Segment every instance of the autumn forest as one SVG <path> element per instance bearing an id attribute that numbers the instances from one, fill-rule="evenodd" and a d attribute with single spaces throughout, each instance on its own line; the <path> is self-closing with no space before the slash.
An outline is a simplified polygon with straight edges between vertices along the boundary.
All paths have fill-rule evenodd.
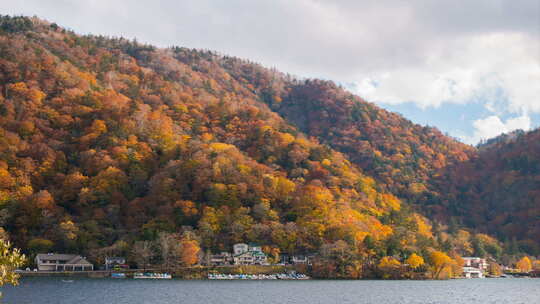
<path id="1" fill-rule="evenodd" d="M 160 48 L 121 38 L 77 34 L 52 23 L 35 18 L 0 16 L 0 234 L 31 257 L 40 252 L 69 252 L 82 254 L 99 263 L 107 253 L 130 256 L 146 245 L 155 244 L 157 254 L 143 263 L 168 262 L 163 251 L 167 242 L 177 242 L 184 253 L 179 262 L 183 267 L 197 264 L 197 255 L 231 250 L 233 243 L 259 243 L 270 257 L 282 254 L 311 254 L 316 256 L 311 272 L 312 276 L 341 278 L 418 276 L 449 277 L 462 270 L 462 256 L 491 257 L 510 265 L 525 256 L 540 256 L 540 130 L 511 133 L 473 148 L 430 127 L 418 125 L 395 113 L 389 112 L 327 80 L 301 79 L 249 61 L 209 51 L 179 47 Z M 411 270 L 405 273 L 398 271 L 405 264 Z"/>

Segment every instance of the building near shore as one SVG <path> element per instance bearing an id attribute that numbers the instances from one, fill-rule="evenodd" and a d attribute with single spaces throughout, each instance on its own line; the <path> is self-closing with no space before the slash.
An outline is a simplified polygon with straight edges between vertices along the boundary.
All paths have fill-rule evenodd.
<path id="1" fill-rule="evenodd" d="M 308 257 L 304 255 L 293 255 L 291 258 L 291 263 L 296 265 L 297 264 L 308 264 Z"/>
<path id="2" fill-rule="evenodd" d="M 105 270 L 118 269 L 118 268 L 123 269 L 128 269 L 129 267 L 126 263 L 126 259 L 123 257 L 106 257 L 105 260 Z"/>
<path id="3" fill-rule="evenodd" d="M 233 245 L 233 255 L 238 255 L 243 253 L 248 252 L 249 248 L 249 247 L 247 244 L 243 243 L 238 243 Z"/>
<path id="4" fill-rule="evenodd" d="M 486 259 L 478 257 L 463 257 L 464 263 L 464 267 L 473 267 L 478 269 L 483 272 L 487 272 L 489 265 Z"/>
<path id="5" fill-rule="evenodd" d="M 466 278 L 484 278 L 484 273 L 480 270 L 477 268 L 473 267 L 469 267 L 465 266 L 464 268 L 463 266 L 463 276 Z"/>
<path id="6" fill-rule="evenodd" d="M 219 254 L 211 254 L 209 258 L 208 264 L 214 266 L 220 266 L 231 265 L 233 262 L 232 254 L 228 252 L 222 252 Z"/>
<path id="7" fill-rule="evenodd" d="M 243 243 L 238 243 L 233 246 L 233 261 L 235 265 L 268 265 L 267 256 L 262 250 L 262 249 L 259 245 L 253 244 L 248 245 Z"/>
<path id="8" fill-rule="evenodd" d="M 486 259 L 478 257 L 463 257 L 464 262 L 463 271 L 463 276 L 466 278 L 484 278 L 488 270 L 489 265 Z"/>
<path id="9" fill-rule="evenodd" d="M 79 255 L 69 254 L 64 254 L 49 253 L 45 254 L 37 254 L 35 258 L 35 262 L 39 271 L 90 271 L 94 270 L 94 266 L 83 257 Z"/>
<path id="10" fill-rule="evenodd" d="M 303 255 L 305 254 L 290 255 L 286 253 L 282 253 L 284 254 L 280 254 L 280 263 L 287 265 L 311 265 L 314 258 L 314 255 Z"/>

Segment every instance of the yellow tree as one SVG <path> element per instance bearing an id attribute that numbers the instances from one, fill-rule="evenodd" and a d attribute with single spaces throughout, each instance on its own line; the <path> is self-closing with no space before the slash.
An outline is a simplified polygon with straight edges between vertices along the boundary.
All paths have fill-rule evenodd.
<path id="1" fill-rule="evenodd" d="M 26 257 L 20 253 L 19 249 L 15 248 L 11 248 L 11 244 L 3 239 L 0 239 L 0 286 L 7 284 L 17 285 L 18 283 L 19 275 L 14 270 L 18 268 L 23 266 L 26 261 Z"/>
<path id="2" fill-rule="evenodd" d="M 518 261 L 516 265 L 518 269 L 522 272 L 530 272 L 532 268 L 532 263 L 530 259 L 526 256 L 524 257 Z"/>
<path id="3" fill-rule="evenodd" d="M 414 214 L 414 219 L 417 225 L 418 233 L 420 235 L 429 239 L 429 238 L 433 238 L 432 229 L 431 225 L 428 224 L 426 219 L 421 216 L 417 214 Z"/>
<path id="4" fill-rule="evenodd" d="M 450 257 L 443 252 L 439 251 L 433 251 L 430 255 L 430 262 L 432 274 L 433 278 L 438 279 L 443 271 L 450 267 L 452 265 L 453 261 Z"/>
<path id="5" fill-rule="evenodd" d="M 410 268 L 415 269 L 424 264 L 425 263 L 423 257 L 420 256 L 415 253 L 413 253 L 407 258 L 406 262 L 409 266 Z"/>
<path id="6" fill-rule="evenodd" d="M 380 261 L 378 265 L 379 270 L 382 272 L 383 278 L 396 277 L 398 276 L 400 268 L 401 268 L 401 264 L 398 260 L 394 258 L 389 256 L 384 256 Z"/>
<path id="7" fill-rule="evenodd" d="M 275 263 L 279 262 L 280 256 L 280 252 L 281 252 L 279 248 L 271 246 L 263 246 L 262 250 L 265 253 L 269 256 L 269 259 L 271 263 Z"/>
<path id="8" fill-rule="evenodd" d="M 73 221 L 69 220 L 64 221 L 60 223 L 60 228 L 64 235 L 67 240 L 73 240 L 77 238 L 78 227 L 76 225 Z"/>
<path id="9" fill-rule="evenodd" d="M 197 263 L 199 259 L 198 256 L 201 249 L 200 249 L 198 241 L 190 239 L 184 238 L 181 241 L 181 254 L 180 258 L 183 265 L 188 267 L 193 265 Z"/>
<path id="10" fill-rule="evenodd" d="M 330 216 L 334 210 L 336 203 L 332 194 L 327 188 L 311 185 L 309 185 L 304 188 L 301 198 L 295 207 L 297 213 L 302 215 L 298 220 L 299 226 L 305 228 L 310 235 L 315 238 L 322 239 L 327 228 L 335 224 L 332 220 Z"/>

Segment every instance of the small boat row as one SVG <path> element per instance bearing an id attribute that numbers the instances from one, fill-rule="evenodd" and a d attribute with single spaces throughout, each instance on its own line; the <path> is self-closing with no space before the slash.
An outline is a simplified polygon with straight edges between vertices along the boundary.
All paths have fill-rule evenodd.
<path id="1" fill-rule="evenodd" d="M 213 280 L 261 280 L 306 280 L 311 278 L 303 274 L 292 273 L 288 274 L 284 273 L 276 274 L 213 274 L 208 274 L 208 279 Z"/>
<path id="2" fill-rule="evenodd" d="M 172 279 L 172 275 L 168 273 L 150 273 L 147 272 L 143 273 L 135 273 L 133 277 L 135 279 Z"/>
<path id="3" fill-rule="evenodd" d="M 134 273 L 133 278 L 136 279 L 172 279 L 172 275 L 168 273 L 154 273 L 147 272 L 143 273 Z M 111 278 L 127 278 L 126 273 L 111 273 Z"/>

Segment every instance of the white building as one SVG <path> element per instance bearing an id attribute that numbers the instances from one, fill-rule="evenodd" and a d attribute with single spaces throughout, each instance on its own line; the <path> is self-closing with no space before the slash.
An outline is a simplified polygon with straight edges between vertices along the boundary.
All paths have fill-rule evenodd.
<path id="1" fill-rule="evenodd" d="M 486 260 L 486 259 L 478 257 L 463 257 L 464 262 L 464 267 L 473 267 L 478 269 L 483 272 L 489 271 L 488 270 L 489 265 Z"/>
<path id="2" fill-rule="evenodd" d="M 243 253 L 248 252 L 249 248 L 249 247 L 247 244 L 243 243 L 238 243 L 234 245 L 233 246 L 233 253 L 234 255 L 238 255 Z"/>
<path id="3" fill-rule="evenodd" d="M 473 267 L 469 267 L 465 266 L 464 268 L 463 266 L 463 276 L 466 278 L 484 278 L 484 274 L 483 273 L 480 269 Z"/>
<path id="4" fill-rule="evenodd" d="M 105 269 L 108 270 L 113 269 L 116 267 L 123 268 L 127 268 L 126 261 L 127 260 L 123 257 L 106 257 L 105 260 Z"/>
<path id="5" fill-rule="evenodd" d="M 248 245 L 243 243 L 233 245 L 233 250 L 234 254 L 233 257 L 233 261 L 235 265 L 268 265 L 267 257 L 260 246 L 253 244 Z"/>
<path id="6" fill-rule="evenodd" d="M 464 263 L 463 272 L 463 276 L 466 278 L 484 278 L 485 274 L 488 270 L 489 265 L 486 259 L 478 257 L 463 257 Z"/>
<path id="7" fill-rule="evenodd" d="M 258 252 L 262 252 L 262 247 L 256 244 L 249 244 L 249 248 L 248 251 Z"/>

